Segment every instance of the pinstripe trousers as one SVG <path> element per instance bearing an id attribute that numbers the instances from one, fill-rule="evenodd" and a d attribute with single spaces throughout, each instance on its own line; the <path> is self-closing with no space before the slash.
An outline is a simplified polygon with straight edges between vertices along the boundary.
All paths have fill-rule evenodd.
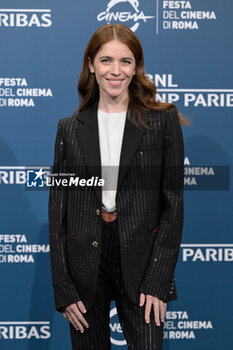
<path id="1" fill-rule="evenodd" d="M 121 274 L 120 253 L 117 225 L 117 218 L 115 221 L 108 223 L 103 220 L 101 256 L 100 261 L 98 279 L 95 300 L 95 306 L 84 315 L 89 325 L 88 329 L 84 328 L 84 333 L 77 331 L 70 323 L 70 330 L 72 346 L 73 350 L 111 350 L 109 318 L 110 310 L 111 300 L 115 300 L 118 316 L 129 350 L 161 350 L 163 339 L 163 322 L 160 326 L 156 326 L 154 319 L 153 307 L 151 310 L 149 325 L 145 323 L 145 305 L 142 307 L 131 302 L 126 295 Z"/>

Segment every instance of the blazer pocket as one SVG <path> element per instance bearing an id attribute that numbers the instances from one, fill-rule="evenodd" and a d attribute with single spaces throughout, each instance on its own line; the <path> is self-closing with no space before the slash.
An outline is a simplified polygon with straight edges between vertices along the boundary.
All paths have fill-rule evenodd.
<path id="1" fill-rule="evenodd" d="M 155 226 L 155 227 L 151 229 L 148 231 L 145 232 L 148 233 L 157 232 L 159 227 L 160 226 Z"/>
<path id="2" fill-rule="evenodd" d="M 75 236 L 68 234 L 66 236 L 68 239 L 77 240 L 79 239 Z"/>
<path id="3" fill-rule="evenodd" d="M 148 144 L 143 144 L 138 147 L 137 152 L 148 150 L 157 148 L 158 147 L 158 143 L 152 143 Z"/>

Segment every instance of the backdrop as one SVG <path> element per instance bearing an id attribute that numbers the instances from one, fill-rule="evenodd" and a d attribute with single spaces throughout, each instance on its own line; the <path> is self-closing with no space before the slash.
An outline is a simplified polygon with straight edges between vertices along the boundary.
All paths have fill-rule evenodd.
<path id="1" fill-rule="evenodd" d="M 146 72 L 158 87 L 158 100 L 172 101 L 193 123 L 187 127 L 182 127 L 185 146 L 185 217 L 182 244 L 176 272 L 178 299 L 168 304 L 164 334 L 164 350 L 220 349 L 231 350 L 233 346 L 232 335 L 233 308 L 232 295 L 233 282 L 232 277 L 233 246 L 232 235 L 232 189 L 230 185 L 230 166 L 232 159 L 232 126 L 233 87 L 232 60 L 233 55 L 232 40 L 233 30 L 232 26 L 233 0 L 197 0 L 170 1 L 156 0 L 138 1 L 114 0 L 82 1 L 69 0 L 65 3 L 60 0 L 39 1 L 34 0 L 10 1 L 1 0 L 0 19 L 0 111 L 1 115 L 0 142 L 0 188 L 1 192 L 0 209 L 0 267 L 1 271 L 0 300 L 0 347 L 4 350 L 34 350 L 41 349 L 62 350 L 71 348 L 68 323 L 54 308 L 49 258 L 48 231 L 48 190 L 43 187 L 43 175 L 35 179 L 36 171 L 44 172 L 53 163 L 54 145 L 58 120 L 72 114 L 78 106 L 77 83 L 82 64 L 83 52 L 90 37 L 97 28 L 106 23 L 123 23 L 134 30 L 144 47 Z M 122 350 L 127 348 L 118 319 L 114 303 L 112 303 L 111 316 L 111 339 L 114 349 Z"/>

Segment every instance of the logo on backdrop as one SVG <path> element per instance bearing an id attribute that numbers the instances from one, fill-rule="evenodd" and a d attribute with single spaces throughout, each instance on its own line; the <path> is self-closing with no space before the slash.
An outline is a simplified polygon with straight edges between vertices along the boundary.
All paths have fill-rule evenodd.
<path id="1" fill-rule="evenodd" d="M 24 263 L 34 263 L 35 259 L 38 254 L 45 254 L 49 253 L 50 249 L 49 244 L 45 243 L 46 244 L 31 244 L 28 239 L 26 234 L 13 233 L 13 234 L 0 234 L 0 263 L 7 263 L 11 264 Z"/>
<path id="2" fill-rule="evenodd" d="M 209 165 L 211 164 L 205 165 L 198 165 L 192 166 L 189 157 L 184 157 L 184 190 L 195 191 L 220 191 L 218 190 L 225 191 L 229 191 L 230 187 L 230 169 L 229 165 Z"/>
<path id="3" fill-rule="evenodd" d="M 159 34 L 159 30 L 199 30 L 203 22 L 216 20 L 216 13 L 212 9 L 212 1 L 208 10 L 199 10 L 195 9 L 195 1 L 193 10 L 193 0 L 187 1 L 156 0 L 156 34 Z"/>
<path id="4" fill-rule="evenodd" d="M 19 27 L 23 28 L 24 27 L 40 28 L 44 28 L 52 26 L 51 9 L 0 9 L 0 28 L 7 27 L 5 28 Z"/>
<path id="5" fill-rule="evenodd" d="M 137 0 L 112 0 L 108 2 L 108 3 L 105 11 L 102 12 L 97 15 L 97 19 L 99 22 L 106 21 L 107 23 L 120 22 L 129 26 L 131 30 L 135 32 L 138 28 L 141 22 L 147 22 L 148 19 L 151 19 L 155 17 L 153 16 L 146 16 L 143 11 L 139 9 L 139 1 Z M 127 6 L 126 11 L 123 11 L 123 3 L 127 3 Z M 119 4 L 122 5 L 121 10 L 120 12 L 117 8 Z"/>
<path id="6" fill-rule="evenodd" d="M 30 87 L 30 83 L 28 82 L 26 78 L 22 77 L 9 78 L 5 77 L 0 77 L 0 107 L 15 107 L 13 108 L 20 107 L 35 107 L 37 100 L 42 98 L 53 97 L 52 89 L 46 88 Z"/>
<path id="7" fill-rule="evenodd" d="M 118 346 L 123 346 L 127 344 L 125 340 L 121 326 L 118 319 L 116 306 L 110 310 L 110 321 L 111 339 L 111 343 Z"/>
<path id="8" fill-rule="evenodd" d="M 221 243 L 215 244 L 210 243 L 212 244 L 204 243 L 206 244 L 181 244 L 181 251 L 182 261 L 185 262 L 190 262 L 194 263 L 199 262 L 233 262 L 233 244 L 219 244 Z"/>
<path id="9" fill-rule="evenodd" d="M 48 339 L 51 337 L 50 326 L 50 322 L 48 321 L 36 321 L 32 322 L 24 321 L 1 321 L 0 324 L 0 339 L 3 340 L 10 340 L 15 339 L 19 340 L 32 339 L 39 339 L 43 340 Z"/>
<path id="10" fill-rule="evenodd" d="M 211 320 L 192 320 L 187 310 L 173 310 L 168 312 L 167 310 L 164 325 L 163 339 L 170 339 L 174 340 L 179 339 L 197 339 L 200 329 L 203 333 L 203 330 L 207 332 L 213 330 L 213 324 Z M 111 343 L 117 346 L 122 346 L 126 345 L 126 343 L 122 330 L 121 326 L 118 319 L 116 307 L 113 307 L 110 312 L 110 319 L 111 339 Z"/>
<path id="11" fill-rule="evenodd" d="M 222 88 L 210 89 L 208 87 L 202 88 L 186 88 L 180 87 L 178 82 L 175 81 L 173 74 L 155 74 L 151 73 L 146 76 L 157 86 L 157 100 L 164 102 L 171 102 L 175 103 L 179 101 L 186 107 L 206 107 L 216 108 L 223 107 L 233 107 L 233 89 L 226 89 Z"/>
<path id="12" fill-rule="evenodd" d="M 188 311 L 183 310 L 181 311 L 167 311 L 164 324 L 164 331 L 163 335 L 164 339 L 174 339 L 172 340 L 181 339 L 196 339 L 199 334 L 203 332 L 203 329 L 207 334 L 213 330 L 213 325 L 211 320 L 194 320 L 190 319 Z"/>

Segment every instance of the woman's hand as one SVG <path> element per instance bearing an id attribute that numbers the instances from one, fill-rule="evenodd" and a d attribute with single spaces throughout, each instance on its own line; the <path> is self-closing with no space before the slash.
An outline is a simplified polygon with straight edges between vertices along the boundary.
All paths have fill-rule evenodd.
<path id="1" fill-rule="evenodd" d="M 79 301 L 76 303 L 71 304 L 64 308 L 64 310 L 62 313 L 63 315 L 66 319 L 68 321 L 72 324 L 77 331 L 80 330 L 82 334 L 84 331 L 83 325 L 84 326 L 87 328 L 89 328 L 89 326 L 87 322 L 83 316 L 82 313 L 86 313 L 86 310 L 84 304 L 81 302 L 83 301 Z"/>
<path id="2" fill-rule="evenodd" d="M 167 304 L 158 298 L 151 295 L 145 295 L 144 293 L 140 293 L 140 306 L 142 307 L 146 300 L 145 313 L 145 322 L 148 323 L 150 322 L 150 317 L 151 307 L 153 304 L 154 314 L 154 319 L 157 326 L 160 326 L 160 322 L 164 322 L 166 312 Z"/>

